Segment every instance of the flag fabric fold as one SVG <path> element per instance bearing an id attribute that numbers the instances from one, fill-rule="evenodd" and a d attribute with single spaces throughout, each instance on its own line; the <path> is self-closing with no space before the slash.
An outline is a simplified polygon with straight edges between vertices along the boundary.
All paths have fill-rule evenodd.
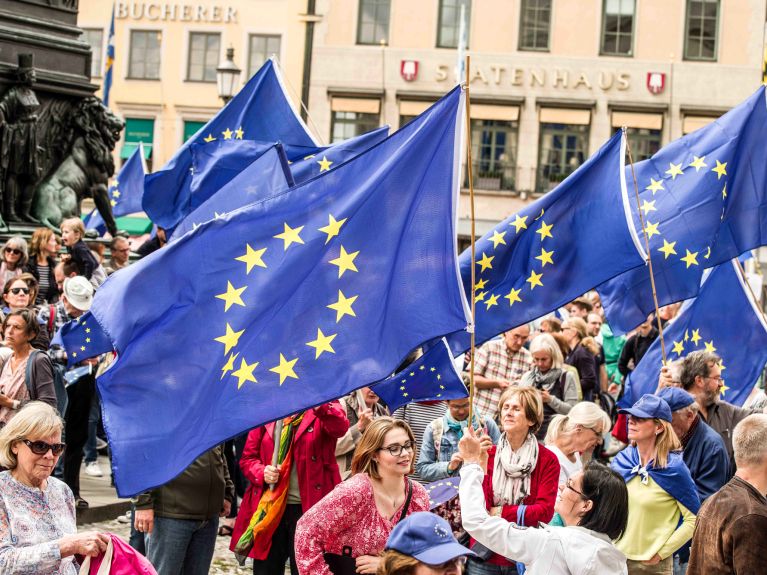
<path id="1" fill-rule="evenodd" d="M 70 367 L 86 359 L 92 358 L 105 353 L 113 351 L 113 346 L 110 338 L 93 317 L 89 311 L 78 318 L 72 320 L 62 326 L 57 335 L 62 347 L 67 351 L 67 363 Z"/>

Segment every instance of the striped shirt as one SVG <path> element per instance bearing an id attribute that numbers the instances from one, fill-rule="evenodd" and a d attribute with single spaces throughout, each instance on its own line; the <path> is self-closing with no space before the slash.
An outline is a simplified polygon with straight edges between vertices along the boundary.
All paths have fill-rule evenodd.
<path id="1" fill-rule="evenodd" d="M 417 461 L 423 440 L 423 436 L 426 428 L 432 420 L 443 417 L 447 409 L 447 402 L 439 401 L 440 402 L 418 403 L 410 403 L 395 410 L 392 416 L 408 423 L 413 433 L 417 448 L 417 452 L 413 454 L 415 461 Z M 422 481 L 420 477 L 417 473 L 413 473 L 410 477 L 417 481 Z"/>
<path id="2" fill-rule="evenodd" d="M 508 381 L 513 385 L 518 384 L 524 374 L 533 368 L 532 356 L 527 349 L 522 348 L 517 352 L 510 352 L 504 339 L 500 338 L 484 343 L 476 352 L 474 373 L 495 380 Z M 501 394 L 501 388 L 477 389 L 475 393 L 475 406 L 477 410 L 497 420 L 499 408 L 498 404 Z"/>

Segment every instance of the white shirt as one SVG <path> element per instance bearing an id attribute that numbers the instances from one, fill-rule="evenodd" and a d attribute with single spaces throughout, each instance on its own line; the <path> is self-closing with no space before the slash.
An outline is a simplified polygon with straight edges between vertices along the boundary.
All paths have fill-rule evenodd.
<path id="1" fill-rule="evenodd" d="M 575 462 L 571 461 L 556 445 L 551 444 L 546 446 L 550 451 L 556 455 L 560 465 L 560 472 L 559 485 L 561 489 L 565 484 L 569 478 L 576 473 L 583 470 L 583 465 L 580 456 L 577 452 L 574 452 Z"/>

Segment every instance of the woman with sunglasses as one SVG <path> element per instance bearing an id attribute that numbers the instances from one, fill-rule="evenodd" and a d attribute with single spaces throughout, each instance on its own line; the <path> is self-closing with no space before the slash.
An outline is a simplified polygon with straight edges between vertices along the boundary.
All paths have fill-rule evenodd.
<path id="1" fill-rule="evenodd" d="M 38 228 L 33 233 L 30 243 L 29 260 L 24 269 L 34 276 L 39 285 L 39 292 L 33 302 L 37 305 L 42 305 L 48 303 L 54 303 L 58 300 L 59 294 L 54 275 L 54 269 L 57 263 L 56 257 L 60 247 L 53 231 L 47 228 Z"/>
<path id="2" fill-rule="evenodd" d="M 3 248 L 2 260 L 0 263 L 0 279 L 4 286 L 7 281 L 20 275 L 28 259 L 28 248 L 26 240 L 20 236 L 13 236 L 7 240 Z"/>
<path id="3" fill-rule="evenodd" d="M 381 559 L 380 555 L 394 526 L 411 513 L 429 510 L 429 498 L 425 489 L 418 483 L 409 479 L 407 475 L 413 472 L 416 446 L 412 432 L 407 422 L 383 415 L 368 425 L 356 449 L 352 463 L 352 477 L 337 486 L 299 520 L 296 531 L 296 560 L 300 572 L 315 575 L 329 575 L 331 571 L 323 555 L 327 553 L 342 555 L 345 547 L 349 547 L 357 573 L 376 574 Z"/>
<path id="4" fill-rule="evenodd" d="M 65 483 L 50 476 L 65 446 L 61 441 L 63 423 L 54 408 L 40 402 L 32 402 L 25 406 L 12 421 L 0 431 L 0 465 L 7 469 L 0 474 L 0 572 L 4 575 L 45 574 L 76 575 L 77 569 L 75 555 L 97 556 L 105 551 L 109 540 L 109 535 L 95 532 L 77 533 L 74 497 Z"/>
<path id="5" fill-rule="evenodd" d="M 28 273 L 23 273 L 17 278 L 10 280 L 5 284 L 3 292 L 3 304 L 2 312 L 6 317 L 11 311 L 29 310 L 35 318 L 38 316 L 38 312 L 33 303 L 37 290 L 37 283 L 34 277 Z M 45 325 L 40 323 L 38 318 L 38 330 L 31 344 L 33 348 L 43 351 L 47 351 L 50 341 L 49 331 Z"/>
<path id="6" fill-rule="evenodd" d="M 628 514 L 628 496 L 626 486 L 620 475 L 598 462 L 592 462 L 569 478 L 559 493 L 554 509 L 562 518 L 567 527 L 545 526 L 535 529 L 519 527 L 515 522 L 488 514 L 485 505 L 482 483 L 488 461 L 488 454 L 476 433 L 470 430 L 459 443 L 459 450 L 464 460 L 459 491 L 464 527 L 479 542 L 503 556 L 526 564 L 526 575 L 587 573 L 597 575 L 627 574 L 626 557 L 613 545 L 613 541 L 621 538 L 626 529 Z"/>

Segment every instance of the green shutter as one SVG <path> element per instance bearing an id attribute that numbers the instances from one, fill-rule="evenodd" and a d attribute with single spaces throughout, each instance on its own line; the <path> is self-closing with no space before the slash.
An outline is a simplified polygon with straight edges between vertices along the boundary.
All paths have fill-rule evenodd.
<path id="1" fill-rule="evenodd" d="M 121 149 L 120 156 L 123 160 L 129 158 L 133 153 L 140 143 L 144 143 L 144 156 L 147 160 L 151 155 L 153 141 L 154 127 L 154 119 L 146 119 L 126 118 L 126 122 L 124 136 L 124 144 Z"/>
<path id="2" fill-rule="evenodd" d="M 204 126 L 208 122 L 194 121 L 184 121 L 184 125 L 183 140 L 185 142 L 189 140 L 198 130 Z"/>

